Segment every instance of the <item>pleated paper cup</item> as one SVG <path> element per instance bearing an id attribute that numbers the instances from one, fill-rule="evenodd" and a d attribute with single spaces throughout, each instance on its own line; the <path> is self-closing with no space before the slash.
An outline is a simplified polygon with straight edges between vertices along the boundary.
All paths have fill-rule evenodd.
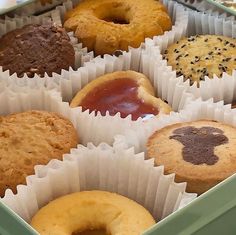
<path id="1" fill-rule="evenodd" d="M 75 149 L 71 149 L 71 152 L 63 156 L 63 161 L 53 160 L 46 166 L 35 166 L 35 175 L 28 176 L 26 181 L 28 185 L 18 185 L 16 195 L 10 189 L 6 190 L 5 196 L 0 200 L 8 206 L 25 220 L 29 222 L 38 209 L 45 205 L 50 201 L 60 196 L 75 192 L 87 190 L 101 190 L 113 192 L 123 195 L 138 202 L 150 211 L 155 218 L 159 220 L 163 218 L 192 201 L 197 195 L 185 193 L 186 183 L 174 183 L 175 174 L 164 175 L 164 170 L 162 166 L 158 167 L 154 167 L 154 160 L 144 160 L 144 153 L 135 154 L 133 148 L 129 149 L 117 146 L 113 147 L 106 144 L 102 143 L 96 147 L 91 143 L 86 143 L 87 147 L 80 145 Z M 60 93 L 56 90 L 22 88 L 16 87 L 14 93 L 11 89 L 6 89 L 0 93 L 0 115 L 3 115 L 30 110 L 45 110 L 51 112 L 55 112 L 69 119 L 73 124 L 78 133 L 79 138 L 83 141 L 85 137 L 85 133 L 90 134 L 92 127 L 87 124 L 88 117 L 77 118 L 86 113 L 76 109 L 71 109 L 67 103 L 62 101 Z M 92 134 L 100 138 L 100 132 Z M 84 124 L 88 125 L 83 132 Z M 104 130 L 107 126 L 99 127 Z"/>
<path id="2" fill-rule="evenodd" d="M 53 9 L 57 6 L 62 4 L 62 3 L 66 1 L 67 0 L 52 0 L 47 2 L 43 4 L 42 4 L 40 0 L 38 0 L 19 8 L 12 12 L 14 13 L 14 14 L 27 16 L 32 15 L 36 15 L 44 13 Z"/>
<path id="3" fill-rule="evenodd" d="M 185 105 L 193 99 L 193 95 L 185 92 L 185 87 L 179 86 L 178 80 L 174 83 L 168 83 L 172 75 L 170 71 L 166 71 L 166 76 L 159 76 L 162 66 L 158 65 L 162 63 L 158 47 L 145 47 L 143 50 L 142 46 L 136 49 L 132 48 L 129 52 L 126 52 L 118 57 L 115 56 L 105 55 L 103 59 L 98 57 L 91 61 L 86 63 L 84 67 L 70 73 L 70 76 L 65 79 L 60 79 L 58 76 L 58 81 L 55 82 L 59 84 L 59 89 L 63 100 L 68 105 L 76 94 L 78 92 L 91 81 L 95 80 L 96 78 L 105 74 L 120 71 L 132 70 L 143 73 L 145 75 L 149 78 L 153 86 L 157 96 L 163 100 L 167 101 L 174 111 L 179 111 L 184 109 Z M 114 116 L 109 115 L 108 110 L 105 116 L 102 116 L 100 112 L 96 113 L 93 111 L 88 110 L 82 111 L 82 107 L 73 108 L 77 114 L 77 118 L 82 125 L 78 126 L 80 132 L 84 133 L 83 144 L 90 142 L 92 142 L 97 145 L 102 142 L 112 144 L 114 140 L 114 136 L 118 134 L 123 134 L 128 129 L 135 130 L 140 128 L 153 119 L 158 121 L 162 114 L 156 117 L 154 116 L 149 119 L 144 119 L 140 118 L 135 121 L 133 121 L 130 115 L 125 118 L 121 118 L 120 113 L 118 113 Z"/>
<path id="4" fill-rule="evenodd" d="M 196 81 L 192 86 L 189 80 L 184 81 L 184 76 L 176 76 L 176 71 L 172 69 L 172 67 L 168 65 L 166 60 L 163 59 L 162 55 L 169 45 L 176 42 L 180 38 L 174 38 L 173 35 L 167 33 L 162 36 L 158 37 L 154 41 L 149 41 L 150 47 L 153 45 L 158 45 L 160 49 L 160 56 L 161 58 L 156 65 L 160 67 L 159 71 L 159 79 L 162 84 L 158 86 L 161 91 L 163 86 L 168 86 L 171 84 L 178 84 L 179 88 L 185 91 L 185 93 L 193 95 L 194 98 L 200 98 L 204 100 L 211 98 L 216 102 L 222 100 L 226 103 L 232 103 L 236 98 L 236 72 L 232 70 L 232 75 L 224 73 L 220 79 L 215 74 L 212 80 L 205 75 L 205 81 L 200 81 L 199 86 L 197 86 Z M 236 38 L 236 22 L 233 17 L 225 17 L 216 12 L 211 13 L 201 12 L 190 10 L 185 9 L 188 15 L 188 27 L 185 36 L 191 36 L 200 34 L 205 35 L 210 34 L 217 35 L 221 35 Z M 166 74 L 168 74 L 168 79 L 162 79 L 162 77 L 166 78 Z M 156 60 L 154 56 L 152 60 Z"/>
<path id="5" fill-rule="evenodd" d="M 173 113 L 167 117 L 163 117 L 158 120 L 158 122 L 154 120 L 150 121 L 146 126 L 141 129 L 135 131 L 131 130 L 127 130 L 124 135 L 119 135 L 115 136 L 114 146 L 121 147 L 125 148 L 134 147 L 136 152 L 146 152 L 146 146 L 148 139 L 152 134 L 161 129 L 167 126 L 178 123 L 188 122 L 200 120 L 204 119 L 209 120 L 213 120 L 228 124 L 236 127 L 236 109 L 231 109 L 231 105 L 224 105 L 223 101 L 216 103 L 213 102 L 213 98 L 207 101 L 202 101 L 201 99 L 197 99 L 188 103 L 184 109 L 178 113 Z"/>
<path id="6" fill-rule="evenodd" d="M 114 192 L 129 198 L 137 202 L 146 208 L 154 217 L 158 221 L 163 218 L 192 201 L 196 196 L 196 194 L 185 193 L 186 183 L 174 183 L 174 174 L 168 175 L 164 175 L 163 167 L 154 167 L 154 160 L 144 160 L 144 153 L 135 154 L 133 149 L 114 148 L 106 144 L 102 144 L 97 147 L 91 144 L 88 147 L 80 146 L 76 149 L 72 149 L 70 154 L 64 155 L 63 161 L 53 160 L 46 166 L 35 166 L 35 175 L 27 176 L 27 185 L 18 185 L 17 192 L 16 196 L 10 190 L 6 190 L 5 197 L 0 200 L 8 206 L 26 221 L 30 222 L 34 214 L 41 208 L 51 201 L 61 196 L 80 191 L 98 190 Z"/>

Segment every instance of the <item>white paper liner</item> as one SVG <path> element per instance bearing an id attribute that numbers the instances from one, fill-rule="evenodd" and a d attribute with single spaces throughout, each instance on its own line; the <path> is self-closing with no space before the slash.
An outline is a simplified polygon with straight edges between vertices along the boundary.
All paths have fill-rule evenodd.
<path id="1" fill-rule="evenodd" d="M 190 8 L 193 7 L 202 12 L 209 13 L 215 15 L 219 15 L 219 16 L 224 18 L 231 17 L 232 20 L 234 17 L 230 15 L 222 9 L 218 7 L 215 5 L 211 4 L 208 2 L 204 0 L 178 0 L 178 2 L 182 3 L 188 7 L 189 6 Z"/>
<path id="2" fill-rule="evenodd" d="M 119 147 L 128 148 L 132 146 L 134 147 L 136 152 L 146 152 L 146 144 L 150 136 L 156 131 L 166 126 L 177 123 L 188 122 L 204 119 L 214 120 L 235 126 L 236 128 L 236 109 L 231 109 L 231 105 L 224 105 L 223 101 L 216 103 L 213 102 L 213 98 L 207 101 L 202 101 L 201 99 L 197 99 L 188 103 L 183 110 L 178 113 L 173 113 L 170 115 L 159 119 L 158 122 L 154 120 L 151 121 L 141 129 L 136 129 L 136 131 L 129 130 L 128 129 L 124 135 L 119 135 L 115 136 L 114 147 Z"/>
<path id="3" fill-rule="evenodd" d="M 12 91 L 12 89 L 6 88 L 0 94 L 0 115 L 7 115 L 12 113 L 21 112 L 29 110 L 43 110 L 60 114 L 70 120 L 77 130 L 77 121 L 76 114 L 74 110 L 70 109 L 67 103 L 63 103 L 60 93 L 54 89 L 50 90 L 47 90 L 41 87 L 40 89 L 35 89 L 20 87 L 14 87 L 15 91 Z M 77 135 L 81 138 L 80 134 Z"/>
<path id="4" fill-rule="evenodd" d="M 159 47 L 147 47 L 144 49 L 140 48 L 131 50 L 118 57 L 106 55 L 103 59 L 98 57 L 90 62 L 86 63 L 84 67 L 80 68 L 76 71 L 71 72 L 69 77 L 63 76 L 65 78 L 61 80 L 59 75 L 58 78 L 59 90 L 61 93 L 66 105 L 69 106 L 67 102 L 72 100 L 73 96 L 87 84 L 91 81 L 102 75 L 119 70 L 129 70 L 129 69 L 144 73 L 148 77 L 149 77 L 153 85 L 158 96 L 159 97 L 164 100 L 168 100 L 171 107 L 172 105 L 174 111 L 178 111 L 184 108 L 185 105 L 193 99 L 193 95 L 185 92 L 185 87 L 180 86 L 177 79 L 175 83 L 169 82 L 169 78 L 171 75 L 171 71 L 166 71 L 165 76 L 166 80 L 158 76 L 163 66 L 156 66 L 156 65 L 160 59 Z M 123 134 L 127 129 L 136 130 L 145 125 L 151 120 L 143 120 L 140 118 L 135 121 L 131 120 L 131 114 L 125 118 L 121 118 L 119 112 L 114 116 L 110 116 L 108 112 L 103 117 L 99 112 L 96 116 L 94 112 L 89 113 L 89 110 L 82 112 L 81 107 L 72 109 L 76 112 L 78 123 L 79 123 L 78 128 L 79 132 L 83 134 L 82 144 L 86 144 L 90 141 L 96 145 L 102 142 L 112 144 L 114 140 L 113 137 L 118 134 Z M 153 117 L 157 122 L 159 117 Z M 54 82 L 49 85 L 53 87 Z M 164 80 L 166 84 L 162 86 Z"/>
<path id="5" fill-rule="evenodd" d="M 220 79 L 214 75 L 213 79 L 209 79 L 206 75 L 205 81 L 200 81 L 200 85 L 201 86 L 197 87 L 196 83 L 191 86 L 188 79 L 184 82 L 183 76 L 177 77 L 176 71 L 172 70 L 172 67 L 168 65 L 166 61 L 159 58 L 158 60 L 153 57 L 153 60 L 157 61 L 156 66 L 160 67 L 158 75 L 160 84 L 159 82 L 158 90 L 161 91 L 163 87 L 168 86 L 171 84 L 177 84 L 180 90 L 184 91 L 185 95 L 189 96 L 193 95 L 195 99 L 201 97 L 203 100 L 207 100 L 212 97 L 215 102 L 222 100 L 226 103 L 230 103 L 236 99 L 236 83 L 236 73 L 234 70 L 230 76 L 224 72 L 221 79 Z M 199 34 L 212 34 L 228 36 L 236 39 L 236 22 L 233 17 L 229 17 L 225 18 L 217 13 L 210 13 L 198 12 L 191 10 L 185 10 L 188 14 L 188 29 L 185 36 L 189 36 Z M 153 41 L 149 40 L 148 44 L 151 48 L 153 44 L 159 46 L 162 53 L 169 45 L 177 41 L 173 35 L 166 33 L 165 35 L 157 37 Z M 155 54 L 156 58 L 162 56 Z"/>
<path id="6" fill-rule="evenodd" d="M 47 75 L 45 81 L 47 86 L 48 80 L 50 85 L 52 80 L 59 84 L 63 93 L 63 99 L 65 100 L 70 100 L 79 86 L 80 81 L 77 80 L 83 79 L 81 80 L 82 85 L 87 83 L 86 78 L 82 77 L 79 79 L 75 79 L 81 75 L 78 74 L 70 68 L 69 72 L 62 70 L 61 75 L 53 74 L 53 79 L 49 79 Z M 173 29 L 167 33 L 178 35 L 185 33 L 187 26 L 187 15 L 182 6 L 178 4 L 173 1 L 163 1 L 163 4 L 167 7 L 168 11 L 171 16 L 174 23 Z M 61 24 L 64 18 L 64 14 L 74 6 L 78 4 L 79 0 L 65 1 L 62 6 L 59 6 L 54 10 L 41 16 L 36 20 L 41 18 L 46 19 L 50 19 L 52 18 L 54 22 Z M 0 72 L 0 83 L 3 76 L 6 84 L 12 83 L 7 80 L 13 80 L 13 82 L 20 85 L 29 86 L 33 87 L 33 83 L 37 87 L 39 82 L 36 80 L 41 79 L 37 74 L 33 80 L 28 78 L 27 75 L 19 81 L 15 75 L 9 76 L 8 72 L 4 74 Z M 129 59 L 129 61 L 121 61 L 117 68 L 116 70 L 120 70 L 118 68 L 129 69 L 127 68 L 136 68 L 136 72 L 139 65 L 140 55 L 140 50 L 132 49 L 131 47 L 132 53 L 128 52 L 128 54 L 132 54 L 132 58 Z M 21 17 L 16 18 L 16 20 L 9 19 L 3 23 L 0 27 L 0 35 L 1 33 L 1 27 L 4 34 L 8 30 L 12 30 L 17 26 L 14 26 L 18 21 L 24 19 Z M 83 53 L 80 57 L 80 62 L 76 67 L 83 65 L 85 62 L 90 61 L 93 56 L 92 52 L 88 53 L 80 47 L 80 48 Z M 150 46 L 150 40 L 148 38 L 146 42 L 147 45 L 142 44 L 139 48 L 143 47 Z M 66 89 L 70 89 L 70 98 L 67 93 L 65 99 L 64 98 L 64 90 L 68 90 Z M 128 65 L 122 65 L 122 63 L 126 63 L 131 63 L 131 67 L 127 64 Z M 62 78 L 70 81 L 60 81 Z M 109 63 L 109 59 L 106 59 L 106 63 L 110 64 Z M 9 29 L 8 25 L 12 25 Z M 135 56 L 139 56 L 138 60 Z M 123 53 L 127 55 L 127 52 Z M 68 83 L 73 83 L 71 85 Z"/>
<path id="7" fill-rule="evenodd" d="M 133 149 L 113 148 L 106 144 L 102 144 L 97 147 L 91 144 L 87 148 L 83 146 L 79 145 L 77 149 L 72 149 L 70 154 L 64 155 L 63 161 L 53 160 L 46 166 L 35 166 L 35 175 L 27 176 L 27 186 L 21 185 L 17 187 L 18 194 L 14 195 L 11 190 L 7 190 L 5 197 L 0 200 L 8 206 L 25 220 L 29 222 L 38 209 L 45 205 L 52 200 L 59 197 L 70 193 L 87 190 L 100 190 L 114 192 L 122 195 L 136 201 L 150 211 L 154 218 L 158 221 L 175 211 L 181 206 L 185 205 L 195 198 L 196 194 L 185 193 L 186 183 L 174 183 L 174 174 L 168 175 L 163 175 L 163 167 L 154 167 L 154 160 L 144 160 L 144 153 L 135 154 Z"/>
<path id="8" fill-rule="evenodd" d="M 52 3 L 47 3 L 43 5 L 41 4 L 40 0 L 33 2 L 27 5 L 22 7 L 15 10 L 14 13 L 18 15 L 28 15 L 41 14 L 43 12 L 51 10 L 57 6 L 63 3 L 64 0 L 52 0 Z"/>
<path id="9" fill-rule="evenodd" d="M 6 20 L 0 20 L 0 37 L 5 34 L 11 31 L 24 26 L 24 25 L 33 24 L 54 23 L 61 26 L 62 24 L 61 18 L 59 10 L 54 10 L 46 14 L 38 16 L 17 16 L 13 18 L 6 17 Z M 82 44 L 78 43 L 78 39 L 74 37 L 73 32 L 68 33 L 71 43 L 75 51 L 75 64 L 73 70 L 70 66 L 69 71 L 65 70 L 61 70 L 61 74 L 65 74 L 75 70 L 82 66 L 86 62 L 93 58 L 93 52 L 87 52 L 87 48 L 83 48 Z M 8 71 L 2 73 L 2 68 L 0 65 L 0 83 L 3 79 L 7 83 L 12 83 L 9 81 L 14 80 L 13 82 L 21 84 L 28 85 L 28 83 L 33 84 L 32 79 L 25 74 L 23 78 L 18 79 L 17 74 L 10 75 Z M 33 80 L 51 80 L 46 73 L 43 79 L 39 75 L 35 74 Z M 59 74 L 53 73 L 53 76 L 57 76 Z"/>

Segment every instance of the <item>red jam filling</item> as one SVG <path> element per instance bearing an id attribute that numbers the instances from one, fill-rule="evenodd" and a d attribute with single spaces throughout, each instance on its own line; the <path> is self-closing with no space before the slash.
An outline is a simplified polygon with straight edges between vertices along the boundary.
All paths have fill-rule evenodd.
<path id="1" fill-rule="evenodd" d="M 82 101 L 80 105 L 83 107 L 83 111 L 89 109 L 90 112 L 95 111 L 96 115 L 99 110 L 104 117 L 107 111 L 109 111 L 109 114 L 113 116 L 117 113 L 120 112 L 122 118 L 127 117 L 130 113 L 132 116 L 132 120 L 137 120 L 139 117 L 146 118 L 150 116 L 157 115 L 160 111 L 151 105 L 147 104 L 142 100 L 138 98 L 138 84 L 134 80 L 126 78 L 121 79 L 117 79 L 106 82 L 95 88 L 90 92 L 86 96 Z"/>

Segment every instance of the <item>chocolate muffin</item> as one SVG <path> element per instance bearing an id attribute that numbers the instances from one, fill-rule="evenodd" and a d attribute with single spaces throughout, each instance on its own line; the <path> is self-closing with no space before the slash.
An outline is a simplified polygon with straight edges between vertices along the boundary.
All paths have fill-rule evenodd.
<path id="1" fill-rule="evenodd" d="M 23 28 L 14 30 L 4 35 L 0 40 L 0 65 L 3 69 L 3 71 L 9 70 L 11 75 L 12 74 L 16 73 L 18 77 L 23 77 L 25 73 L 30 77 L 34 77 L 35 73 L 36 74 L 43 77 L 46 72 L 51 77 L 53 72 L 60 73 L 62 69 L 69 69 L 69 67 L 74 65 L 75 57 L 74 49 L 66 32 L 63 28 L 50 24 L 45 24 L 41 25 L 35 24 L 31 24 L 23 27 Z"/>

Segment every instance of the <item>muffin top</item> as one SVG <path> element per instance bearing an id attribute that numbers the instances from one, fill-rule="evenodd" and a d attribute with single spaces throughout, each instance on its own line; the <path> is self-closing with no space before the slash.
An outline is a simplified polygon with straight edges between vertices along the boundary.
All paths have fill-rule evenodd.
<path id="1" fill-rule="evenodd" d="M 43 77 L 46 72 L 50 77 L 53 72 L 60 73 L 62 69 L 69 69 L 69 67 L 74 65 L 75 57 L 74 49 L 70 42 L 70 39 L 66 32 L 63 28 L 49 24 L 37 25 L 39 24 L 31 24 L 25 26 L 22 28 L 11 31 L 0 38 L 0 65 L 3 69 L 3 71 L 9 70 L 11 74 L 16 73 L 18 77 L 23 77 L 25 72 L 30 78 L 37 74 Z"/>
<path id="2" fill-rule="evenodd" d="M 211 35 L 198 35 L 185 38 L 173 44 L 168 47 L 164 54 L 164 58 L 167 59 L 167 63 L 175 69 L 177 73 L 177 77 L 183 75 L 185 80 L 190 79 L 190 83 L 192 84 L 195 82 L 199 83 L 200 81 L 205 80 L 205 75 L 212 79 L 214 74 L 220 77 L 223 75 L 223 71 L 231 75 L 233 70 L 236 69 L 236 39 L 231 38 L 223 36 Z"/>
<path id="3" fill-rule="evenodd" d="M 47 164 L 52 159 L 62 159 L 62 155 L 70 152 L 70 149 L 77 146 L 78 141 L 77 132 L 70 121 L 57 114 L 44 111 L 28 111 L 26 112 L 18 113 L 0 117 L 0 196 L 3 196 L 6 189 L 11 188 L 15 193 L 17 185 L 25 183 L 25 177 L 34 173 L 34 166 L 38 164 Z"/>

